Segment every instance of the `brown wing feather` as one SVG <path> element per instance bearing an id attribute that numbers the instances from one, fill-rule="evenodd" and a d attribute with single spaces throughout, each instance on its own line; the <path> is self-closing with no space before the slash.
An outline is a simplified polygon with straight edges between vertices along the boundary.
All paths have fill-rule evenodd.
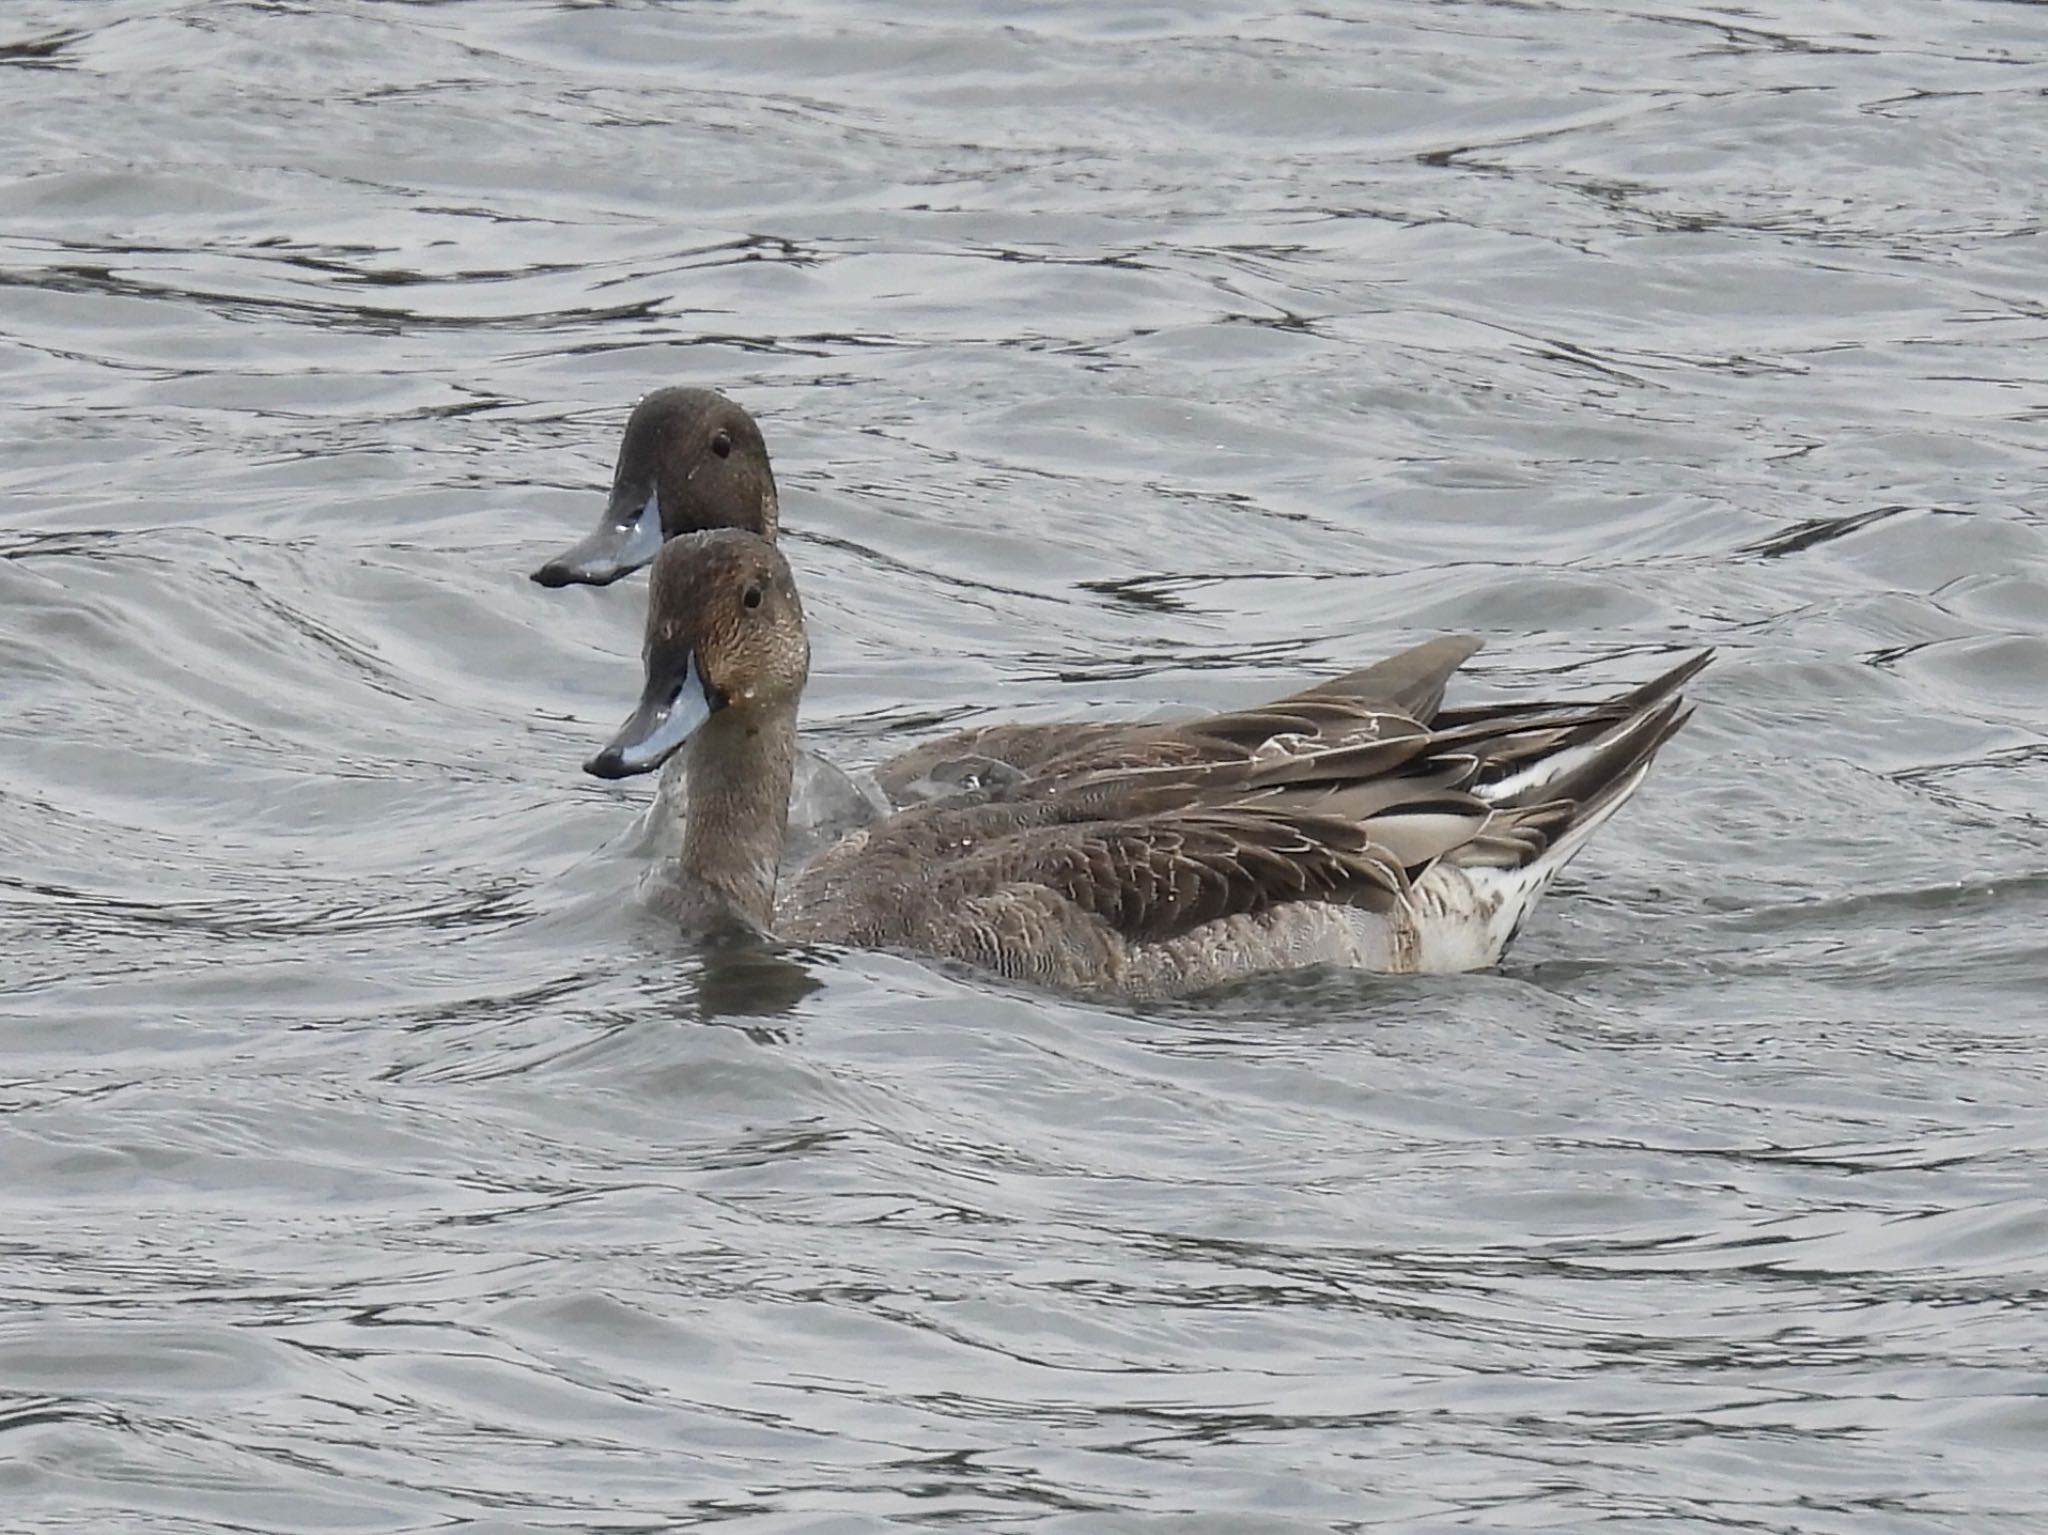
<path id="1" fill-rule="evenodd" d="M 1353 671 L 1307 689 L 1293 698 L 1335 695 L 1406 714 L 1419 721 L 1429 722 L 1437 711 L 1450 678 L 1485 642 L 1476 636 L 1446 636 L 1423 642 L 1376 664 Z M 1294 700 L 1281 700 L 1281 707 Z"/>
<path id="2" fill-rule="evenodd" d="M 1418 734 L 1438 709 L 1447 680 L 1483 643 L 1467 635 L 1427 641 L 1374 665 L 1349 672 L 1263 705 L 1170 723 L 1078 723 L 1000 724 L 964 729 L 898 754 L 876 769 L 876 780 L 892 804 L 927 801 L 963 788 L 1003 787 L 1025 778 L 1242 760 L 1288 743 L 1297 750 L 1395 733 Z"/>
<path id="3" fill-rule="evenodd" d="M 1408 888 L 1405 875 L 1356 824 L 1237 810 L 1085 825 L 1057 838 L 1017 838 L 949 866 L 932 893 L 943 903 L 951 892 L 974 893 L 1006 885 L 1041 885 L 1131 940 L 1160 942 L 1226 916 L 1259 913 L 1285 901 L 1321 900 L 1385 911 Z"/>

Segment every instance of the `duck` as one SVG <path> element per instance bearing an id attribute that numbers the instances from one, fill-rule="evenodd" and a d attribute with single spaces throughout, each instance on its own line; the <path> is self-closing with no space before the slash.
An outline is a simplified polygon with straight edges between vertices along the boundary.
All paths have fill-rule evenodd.
<path id="1" fill-rule="evenodd" d="M 723 393 L 703 386 L 669 386 L 647 393 L 629 413 L 606 506 L 592 532 L 530 573 L 541 586 L 608 585 L 651 562 L 669 540 L 712 529 L 734 527 L 773 543 L 779 534 L 779 499 L 764 433 L 750 411 Z M 896 809 L 954 798 L 1084 765 L 1184 766 L 1206 752 L 1236 753 L 1238 744 L 1208 733 L 1146 723 L 1051 721 L 971 726 L 900 751 L 858 778 L 806 750 L 796 757 L 797 813 L 790 821 L 786 864 L 799 864 L 851 829 Z M 1265 706 L 1292 720 L 1329 721 L 1341 730 L 1353 710 L 1383 706 L 1426 716 L 1437 707 L 1448 673 L 1480 647 L 1475 639 L 1414 652 L 1324 681 Z M 664 777 L 661 804 L 669 807 L 687 797 L 673 775 Z M 665 828 L 675 823 L 667 812 L 652 817 Z"/>
<path id="2" fill-rule="evenodd" d="M 952 961 L 1032 986 L 1136 1000 L 1176 997 L 1242 978 L 1322 964 L 1384 974 L 1454 973 L 1497 964 L 1552 879 L 1641 785 L 1659 751 L 1691 716 L 1682 688 L 1712 657 L 1697 653 L 1635 690 L 1596 702 L 1443 709 L 1447 680 L 1479 646 L 1470 636 L 1433 639 L 1367 671 L 1384 682 L 1390 701 L 1368 704 L 1362 686 L 1303 691 L 1273 705 L 1167 725 L 1085 738 L 1019 776 L 899 811 L 848 833 L 783 883 L 778 870 L 810 650 L 800 594 L 784 555 L 761 533 L 724 527 L 670 537 L 652 562 L 639 705 L 584 770 L 606 780 L 654 771 L 679 753 L 687 758 L 688 817 L 662 907 L 685 926 L 740 927 L 788 941 L 907 952 Z"/>

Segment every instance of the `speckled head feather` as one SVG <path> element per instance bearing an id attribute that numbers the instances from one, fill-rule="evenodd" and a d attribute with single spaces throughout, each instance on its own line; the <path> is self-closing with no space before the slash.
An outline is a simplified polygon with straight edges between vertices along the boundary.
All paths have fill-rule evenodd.
<path id="1" fill-rule="evenodd" d="M 676 669 L 693 654 L 705 686 L 717 696 L 718 707 L 796 703 L 807 680 L 809 649 L 801 602 L 789 566 L 775 546 L 756 534 L 733 529 L 715 529 L 685 535 L 666 544 L 651 570 L 644 658 L 649 673 Z"/>
<path id="2" fill-rule="evenodd" d="M 801 606 L 789 568 L 773 545 L 753 533 L 721 528 L 671 540 L 654 563 L 643 654 L 644 687 L 638 707 L 605 748 L 584 765 L 595 777 L 618 778 L 656 769 L 716 718 L 728 716 L 726 728 L 749 732 L 792 725 L 808 669 L 808 644 Z"/>

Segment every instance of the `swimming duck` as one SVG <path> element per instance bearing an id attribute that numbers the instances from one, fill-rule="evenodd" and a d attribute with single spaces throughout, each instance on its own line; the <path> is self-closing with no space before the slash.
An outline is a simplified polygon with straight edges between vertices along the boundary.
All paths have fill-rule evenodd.
<path id="1" fill-rule="evenodd" d="M 777 874 L 809 648 L 798 590 L 782 554 L 758 533 L 726 528 L 672 537 L 653 562 L 640 705 L 585 770 L 608 779 L 646 772 L 685 752 L 690 806 L 668 909 L 689 924 L 744 922 L 790 939 L 923 952 L 1048 986 L 1137 998 L 1176 995 L 1239 977 L 1326 962 L 1386 973 L 1456 972 L 1495 964 L 1545 886 L 1641 783 L 1657 751 L 1690 716 L 1678 689 L 1709 660 L 1701 654 L 1619 698 L 1583 704 L 1441 710 L 1445 681 L 1478 646 L 1469 637 L 1432 641 L 1351 679 L 1377 675 L 1414 708 L 1365 703 L 1359 687 L 1307 691 L 1265 708 L 1145 729 L 1144 749 L 1118 745 L 1115 732 L 1083 740 L 1030 775 L 890 816 L 830 846 L 778 895 Z"/>
<path id="2" fill-rule="evenodd" d="M 666 540 L 710 528 L 739 528 L 773 541 L 779 529 L 779 501 L 764 435 L 747 409 L 712 388 L 675 386 L 655 390 L 636 404 L 627 421 L 606 506 L 593 532 L 531 573 L 543 586 L 610 583 L 652 561 Z M 799 752 L 796 765 L 798 813 L 792 818 L 788 861 L 799 861 L 852 827 L 888 810 L 1018 782 L 1053 767 L 1184 765 L 1213 746 L 1212 738 L 1153 724 L 1038 722 L 969 727 L 899 753 L 873 770 L 874 789 L 811 753 Z M 1429 648 L 1330 680 L 1272 707 L 1299 706 L 1303 697 L 1393 708 L 1425 716 L 1437 706 L 1448 673 L 1479 647 L 1472 641 L 1454 658 Z M 663 780 L 664 803 L 684 797 L 672 774 Z M 663 828 L 673 826 L 672 815 L 653 817 Z"/>

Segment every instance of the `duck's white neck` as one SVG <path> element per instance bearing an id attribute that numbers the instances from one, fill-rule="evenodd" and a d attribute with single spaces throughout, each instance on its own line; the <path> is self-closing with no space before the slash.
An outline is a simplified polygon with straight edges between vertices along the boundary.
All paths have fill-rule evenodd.
<path id="1" fill-rule="evenodd" d="M 741 704 L 717 711 L 698 728 L 686 746 L 687 813 L 680 857 L 682 868 L 719 894 L 737 914 L 766 930 L 772 922 L 777 868 L 785 836 L 795 749 L 795 709 Z"/>

